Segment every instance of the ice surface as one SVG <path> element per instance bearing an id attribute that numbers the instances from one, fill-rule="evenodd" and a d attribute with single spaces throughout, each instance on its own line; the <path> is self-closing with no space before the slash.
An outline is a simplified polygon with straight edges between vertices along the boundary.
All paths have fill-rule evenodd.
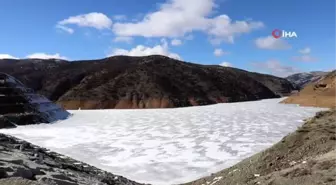
<path id="1" fill-rule="evenodd" d="M 123 110 L 86 110 L 70 111 L 74 114 L 69 119 L 50 124 L 46 124 L 23 126 L 13 129 L 4 129 L 0 132 L 9 134 L 61 153 L 119 175 L 141 182 L 156 184 L 173 184 L 191 181 L 230 166 L 249 156 L 269 147 L 302 124 L 302 120 L 312 116 L 318 111 L 323 109 L 293 105 L 277 104 L 282 98 L 250 102 L 234 103 L 196 107 L 169 109 Z"/>

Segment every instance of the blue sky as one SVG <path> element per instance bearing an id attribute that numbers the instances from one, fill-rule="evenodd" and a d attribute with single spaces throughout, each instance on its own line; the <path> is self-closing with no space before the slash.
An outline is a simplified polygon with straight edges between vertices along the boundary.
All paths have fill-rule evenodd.
<path id="1" fill-rule="evenodd" d="M 93 0 L 70 1 L 65 0 L 0 0 L 0 58 L 64 58 L 69 60 L 92 59 L 102 58 L 115 55 L 140 55 L 161 54 L 191 62 L 203 64 L 216 64 L 227 65 L 248 70 L 273 74 L 279 76 L 285 76 L 297 72 L 317 70 L 330 70 L 335 68 L 335 1 L 331 0 L 318 1 L 314 0 L 284 0 L 280 1 L 270 0 L 257 0 L 253 1 L 243 0 L 147 0 L 143 1 L 135 0 L 112 1 L 102 0 L 98 2 Z M 284 38 L 276 39 L 272 37 L 271 32 L 275 29 L 290 31 L 297 34 L 298 38 Z"/>

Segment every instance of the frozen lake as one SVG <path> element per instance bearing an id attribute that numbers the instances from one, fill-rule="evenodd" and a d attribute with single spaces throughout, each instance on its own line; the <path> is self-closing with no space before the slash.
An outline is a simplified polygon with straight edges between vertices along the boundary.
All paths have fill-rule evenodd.
<path id="1" fill-rule="evenodd" d="M 249 156 L 269 147 L 302 124 L 302 120 L 312 116 L 318 111 L 324 109 L 305 107 L 300 107 L 293 105 L 277 104 L 281 99 L 272 99 L 259 101 L 212 105 L 208 106 L 172 109 L 122 110 L 86 110 L 70 111 L 74 115 L 69 119 L 52 124 L 46 124 L 23 126 L 13 129 L 2 129 L 0 132 L 9 134 L 90 164 L 115 174 L 123 176 L 139 182 L 149 183 L 161 185 L 181 183 L 193 180 L 230 166 Z"/>

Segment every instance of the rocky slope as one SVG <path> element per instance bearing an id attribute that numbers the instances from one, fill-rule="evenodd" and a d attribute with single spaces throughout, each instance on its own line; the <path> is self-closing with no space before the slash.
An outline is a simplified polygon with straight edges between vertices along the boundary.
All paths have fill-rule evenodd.
<path id="1" fill-rule="evenodd" d="M 278 97 L 281 95 L 290 93 L 294 88 L 291 83 L 284 79 L 272 76 L 249 72 L 233 68 L 210 65 L 201 65 L 179 61 L 167 57 L 153 55 L 155 56 L 139 57 L 117 56 L 99 60 L 85 61 L 77 61 L 73 62 L 50 60 L 0 60 L 0 71 L 6 72 L 14 76 L 30 87 L 53 101 L 56 101 L 67 109 L 128 108 L 156 108 L 179 107 L 211 104 L 223 102 L 229 102 L 253 100 Z"/>
<path id="2" fill-rule="evenodd" d="M 308 85 L 298 93 L 291 96 L 283 101 L 282 103 L 294 104 L 298 104 L 302 106 L 309 106 L 324 107 L 331 108 L 336 107 L 336 71 L 333 71 L 324 76 L 319 80 Z"/>
<path id="3" fill-rule="evenodd" d="M 270 148 L 263 151 L 229 168 L 201 179 L 186 184 L 189 185 L 252 185 L 256 184 L 269 185 L 315 185 L 319 184 L 334 185 L 336 181 L 336 136 L 335 132 L 336 126 L 336 112 L 334 108 L 333 110 L 321 112 L 317 113 L 315 117 L 306 121 L 303 126 L 299 128 L 293 133 L 286 136 L 279 142 Z"/>
<path id="4" fill-rule="evenodd" d="M 311 71 L 313 72 L 303 73 L 299 73 L 291 75 L 287 77 L 286 78 L 286 79 L 294 84 L 298 89 L 302 89 L 308 84 L 313 83 L 319 81 L 324 76 L 329 73 L 328 72 L 318 71 Z"/>
<path id="5" fill-rule="evenodd" d="M 44 97 L 34 93 L 31 89 L 26 88 L 23 84 L 14 78 L 4 73 L 0 73 L 0 128 L 16 127 L 18 125 L 34 124 L 43 123 L 50 123 L 59 120 L 67 118 L 70 114 L 59 106 L 51 102 Z"/>
<path id="6" fill-rule="evenodd" d="M 0 134 L 0 185 L 140 185 L 140 184 L 125 178 L 121 176 L 117 176 L 101 170 L 89 165 L 72 159 L 54 152 L 52 152 L 44 148 L 41 148 L 32 144 L 10 136 Z"/>

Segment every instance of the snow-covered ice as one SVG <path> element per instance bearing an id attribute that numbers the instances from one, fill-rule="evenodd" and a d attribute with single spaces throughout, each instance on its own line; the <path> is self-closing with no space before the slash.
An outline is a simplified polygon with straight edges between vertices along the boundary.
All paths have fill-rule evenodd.
<path id="1" fill-rule="evenodd" d="M 118 175 L 122 175 L 135 181 L 156 184 L 173 184 L 187 182 L 209 174 L 230 166 L 249 156 L 269 147 L 294 130 L 303 123 L 303 119 L 313 116 L 316 112 L 324 109 L 308 107 L 300 107 L 296 105 L 287 105 L 278 103 L 281 99 L 270 99 L 258 101 L 212 105 L 208 106 L 170 109 L 122 110 L 85 110 L 69 111 L 74 114 L 69 119 L 50 124 L 46 124 L 23 126 L 13 129 L 2 129 L 0 132 L 9 134 L 90 164 Z"/>

